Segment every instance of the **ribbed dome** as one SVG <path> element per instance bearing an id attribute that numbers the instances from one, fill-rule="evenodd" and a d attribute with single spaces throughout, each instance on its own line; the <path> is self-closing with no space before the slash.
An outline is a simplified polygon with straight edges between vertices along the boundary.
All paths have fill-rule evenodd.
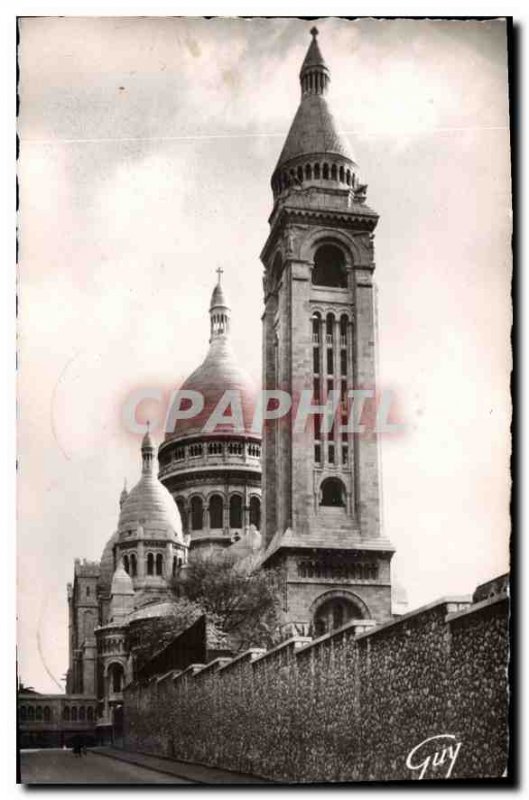
<path id="1" fill-rule="evenodd" d="M 112 578 L 111 590 L 111 594 L 113 597 L 117 595 L 134 595 L 134 590 L 132 580 L 131 578 L 124 568 L 123 563 L 120 562 Z"/>
<path id="2" fill-rule="evenodd" d="M 182 541 L 182 526 L 179 511 L 171 494 L 158 480 L 154 472 L 144 472 L 140 480 L 129 493 L 120 513 L 118 529 L 120 539 L 126 538 L 127 535 L 140 533 L 141 538 L 176 539 Z"/>

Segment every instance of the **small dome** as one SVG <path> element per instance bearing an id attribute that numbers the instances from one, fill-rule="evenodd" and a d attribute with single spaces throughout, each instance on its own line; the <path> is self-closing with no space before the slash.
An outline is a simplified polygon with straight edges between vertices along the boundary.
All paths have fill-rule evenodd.
<path id="1" fill-rule="evenodd" d="M 210 305 L 210 311 L 215 308 L 228 308 L 223 289 L 220 280 L 215 287 L 212 294 Z"/>
<path id="2" fill-rule="evenodd" d="M 123 541 L 132 536 L 139 538 L 152 538 L 183 541 L 181 517 L 175 501 L 170 493 L 158 479 L 154 470 L 154 446 L 148 430 L 143 439 L 141 448 L 142 458 L 142 474 L 140 480 L 129 493 L 121 508 L 118 525 L 119 540 Z"/>
<path id="3" fill-rule="evenodd" d="M 133 612 L 128 619 L 129 622 L 134 622 L 142 620 L 174 616 L 176 612 L 175 604 L 169 600 L 162 600 L 142 607 Z"/>
<path id="4" fill-rule="evenodd" d="M 134 590 L 132 580 L 124 568 L 123 563 L 120 562 L 112 578 L 111 591 L 111 596 L 113 597 L 117 595 L 134 595 Z"/>
<path id="5" fill-rule="evenodd" d="M 182 540 L 182 524 L 177 506 L 171 494 L 158 480 L 154 472 L 143 473 L 140 480 L 130 492 L 121 510 L 118 527 L 118 531 L 120 539 L 134 534 L 143 538 L 151 538 L 155 534 L 157 538 L 175 539 Z"/>

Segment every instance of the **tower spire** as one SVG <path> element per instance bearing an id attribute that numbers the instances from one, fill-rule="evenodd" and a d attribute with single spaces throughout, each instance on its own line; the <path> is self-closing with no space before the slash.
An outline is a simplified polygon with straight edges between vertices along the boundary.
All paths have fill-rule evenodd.
<path id="1" fill-rule="evenodd" d="M 210 342 L 218 338 L 227 336 L 229 332 L 230 310 L 225 298 L 221 282 L 221 278 L 224 271 L 220 266 L 215 270 L 218 276 L 217 283 L 213 291 L 209 308 L 210 320 Z"/>
<path id="2" fill-rule="evenodd" d="M 141 447 L 142 461 L 142 474 L 149 474 L 153 473 L 154 457 L 155 449 L 150 434 L 150 421 L 147 421 L 147 430 L 143 438 Z"/>
<path id="3" fill-rule="evenodd" d="M 330 81 L 330 72 L 326 64 L 319 47 L 317 37 L 319 32 L 315 25 L 310 31 L 312 38 L 300 71 L 300 80 L 302 93 L 302 97 L 316 94 L 325 95 Z"/>

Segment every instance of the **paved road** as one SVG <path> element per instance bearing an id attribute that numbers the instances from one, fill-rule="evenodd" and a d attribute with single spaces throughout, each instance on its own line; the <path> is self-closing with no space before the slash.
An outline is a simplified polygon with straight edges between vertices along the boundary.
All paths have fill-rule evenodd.
<path id="1" fill-rule="evenodd" d="M 183 779 L 112 758 L 89 752 L 86 756 L 78 757 L 68 750 L 42 749 L 43 750 L 25 751 L 20 752 L 21 783 L 86 784 L 186 784 L 190 782 Z"/>

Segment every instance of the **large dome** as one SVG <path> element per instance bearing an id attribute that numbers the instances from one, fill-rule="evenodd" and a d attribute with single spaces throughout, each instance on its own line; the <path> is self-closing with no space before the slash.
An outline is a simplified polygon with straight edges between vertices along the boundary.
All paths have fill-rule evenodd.
<path id="1" fill-rule="evenodd" d="M 171 427 L 172 414 L 168 414 L 168 426 L 165 441 L 204 434 L 224 435 L 251 434 L 256 391 L 255 386 L 247 374 L 237 363 L 229 341 L 229 328 L 230 316 L 219 275 L 219 281 L 213 291 L 209 308 L 211 331 L 209 350 L 204 361 L 187 379 L 179 390 L 191 390 L 199 393 L 204 399 L 204 405 L 200 413 L 188 419 L 177 419 L 175 424 Z M 203 430 L 211 415 L 227 391 L 233 392 L 233 404 L 219 411 L 220 415 L 226 418 L 228 422 L 217 424 L 211 432 Z M 238 431 L 235 428 L 239 406 L 242 413 L 242 429 Z M 182 404 L 182 410 L 189 406 L 189 401 L 182 401 L 177 397 L 178 408 Z M 230 424 L 230 415 L 234 424 Z"/>
<path id="2" fill-rule="evenodd" d="M 237 363 L 228 339 L 224 337 L 219 337 L 212 340 L 207 356 L 200 366 L 191 374 L 180 388 L 180 391 L 189 390 L 199 392 L 204 398 L 204 406 L 200 413 L 189 419 L 178 419 L 173 430 L 166 433 L 166 441 L 180 437 L 203 434 L 205 426 L 214 410 L 227 391 L 234 391 L 234 404 L 239 402 L 242 413 L 243 430 L 239 433 L 249 433 L 252 425 L 256 391 L 255 386 L 247 374 Z M 233 435 L 238 433 L 230 422 L 216 424 L 215 429 L 209 432 L 215 434 Z M 232 414 L 235 424 L 237 411 L 233 407 L 224 410 L 223 414 L 228 419 Z"/>
<path id="3" fill-rule="evenodd" d="M 113 549 L 118 540 L 119 536 L 118 531 L 116 531 L 109 539 L 104 547 L 100 562 L 100 571 L 98 581 L 98 587 L 105 593 L 109 594 L 114 570 L 114 560 Z"/>

